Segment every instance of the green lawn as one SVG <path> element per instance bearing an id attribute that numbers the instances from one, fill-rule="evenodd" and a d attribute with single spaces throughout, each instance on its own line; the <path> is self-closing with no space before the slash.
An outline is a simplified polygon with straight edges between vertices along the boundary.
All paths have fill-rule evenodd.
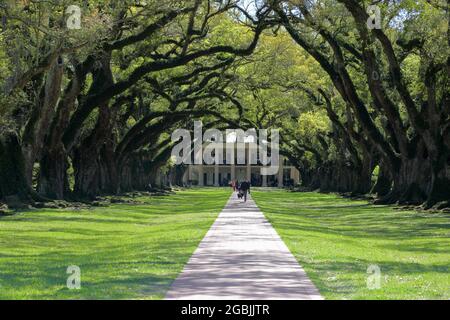
<path id="1" fill-rule="evenodd" d="M 0 218 L 0 299 L 119 299 L 123 298 L 146 299 L 158 299 L 163 297 L 171 283 L 179 273 L 230 196 L 229 189 L 202 189 L 184 190 L 170 196 L 139 198 L 145 205 L 118 204 L 89 210 L 34 210 Z M 391 207 L 370 205 L 366 202 L 343 199 L 333 195 L 313 193 L 292 193 L 280 190 L 269 191 L 257 189 L 251 192 L 255 200 L 324 296 L 330 299 L 450 299 L 450 215 L 396 210 Z M 71 264 L 81 268 L 81 290 L 69 290 L 66 285 L 67 277 L 66 270 Z M 381 268 L 381 289 L 367 289 L 367 267 L 373 264 Z"/>
<path id="2" fill-rule="evenodd" d="M 258 205 L 275 228 L 325 298 L 332 299 L 450 299 L 450 214 L 404 211 L 399 211 L 387 206 L 373 206 L 364 201 L 345 200 L 333 194 L 295 193 L 280 190 L 274 191 L 256 190 L 252 194 Z M 372 264 L 378 265 L 381 271 L 381 288 L 369 290 L 367 286 L 367 267 Z"/>
<path id="3" fill-rule="evenodd" d="M 179 273 L 225 204 L 230 194 L 229 189 L 205 189 L 182 191 L 170 196 L 140 198 L 146 205 L 119 204 L 88 210 L 71 211 L 63 210 L 40 210 L 17 213 L 14 216 L 0 217 L 0 299 L 119 299 L 123 298 L 146 299 L 155 299 L 162 298 L 170 285 Z M 67 278 L 66 269 L 73 264 L 81 268 L 81 290 L 69 290 L 66 285 Z"/>

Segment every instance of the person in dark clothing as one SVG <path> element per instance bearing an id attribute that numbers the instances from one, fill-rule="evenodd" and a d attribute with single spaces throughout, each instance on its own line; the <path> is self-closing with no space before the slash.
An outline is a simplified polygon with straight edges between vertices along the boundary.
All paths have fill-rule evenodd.
<path id="1" fill-rule="evenodd" d="M 242 191 L 244 198 L 245 203 L 247 200 L 247 195 L 250 191 L 250 183 L 247 181 L 243 181 L 240 186 L 240 190 Z"/>

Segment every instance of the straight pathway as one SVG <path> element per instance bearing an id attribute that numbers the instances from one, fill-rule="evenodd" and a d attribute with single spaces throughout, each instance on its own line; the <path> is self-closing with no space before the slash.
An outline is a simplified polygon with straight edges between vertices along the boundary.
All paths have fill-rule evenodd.
<path id="1" fill-rule="evenodd" d="M 234 193 L 190 259 L 182 272 L 174 282 L 166 295 L 166 299 L 206 299 L 210 300 L 219 299 L 322 299 L 320 294 L 272 226 L 266 219 L 251 197 L 244 203 Z"/>

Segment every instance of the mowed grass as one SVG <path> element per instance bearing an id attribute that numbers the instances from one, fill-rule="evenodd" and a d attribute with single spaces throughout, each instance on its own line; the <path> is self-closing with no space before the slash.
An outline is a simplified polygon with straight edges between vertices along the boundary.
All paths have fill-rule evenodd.
<path id="1" fill-rule="evenodd" d="M 450 299 L 450 214 L 407 211 L 400 211 L 388 206 L 373 206 L 364 201 L 344 199 L 332 194 L 306 193 L 294 193 L 281 190 L 267 191 L 255 189 L 252 193 L 253 197 L 262 211 L 275 228 L 325 298 L 330 299 Z M 368 276 L 375 275 L 367 270 L 370 265 L 377 265 L 381 270 L 380 289 L 369 289 L 367 285 Z M 374 283 L 371 277 L 368 284 Z"/>
<path id="2" fill-rule="evenodd" d="M 119 204 L 88 210 L 40 210 L 23 212 L 10 216 L 0 218 L 0 299 L 157 299 L 162 298 L 172 282 L 180 272 L 223 207 L 230 195 L 229 189 L 212 189 L 205 188 L 185 190 L 169 196 L 139 198 L 146 203 L 142 205 Z M 67 268 L 72 265 L 79 266 L 81 270 L 81 290 L 67 289 Z"/>

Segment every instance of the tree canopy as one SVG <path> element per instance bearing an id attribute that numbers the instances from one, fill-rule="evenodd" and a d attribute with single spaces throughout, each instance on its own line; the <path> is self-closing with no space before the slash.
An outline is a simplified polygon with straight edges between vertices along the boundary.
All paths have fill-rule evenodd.
<path id="1" fill-rule="evenodd" d="M 354 0 L 242 1 L 237 0 L 117 1 L 3 1 L 0 7 L 2 22 L 0 37 L 0 198 L 9 203 L 14 198 L 29 202 L 57 199 L 81 199 L 145 188 L 159 169 L 169 164 L 172 145 L 170 134 L 175 128 L 191 128 L 194 120 L 200 119 L 210 128 L 280 128 L 283 154 L 300 170 L 303 187 L 355 194 L 374 193 L 380 203 L 401 202 L 433 206 L 450 200 L 450 110 L 449 83 L 450 61 L 449 10 L 446 0 L 384 1 L 374 3 Z"/>

